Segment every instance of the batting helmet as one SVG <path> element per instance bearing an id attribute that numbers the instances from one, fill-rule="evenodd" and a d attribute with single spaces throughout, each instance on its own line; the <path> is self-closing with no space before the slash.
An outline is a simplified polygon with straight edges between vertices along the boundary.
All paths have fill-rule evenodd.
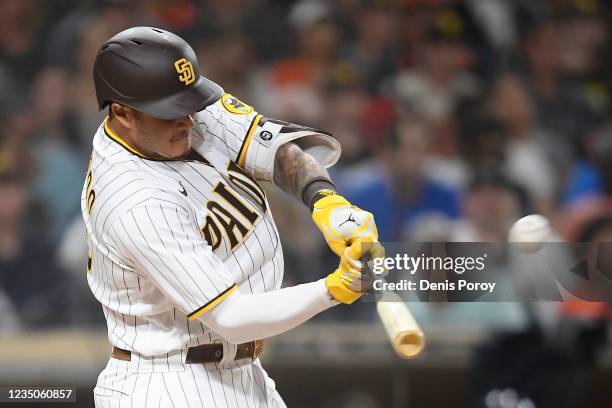
<path id="1" fill-rule="evenodd" d="M 176 119 L 201 110 L 218 100 L 223 94 L 223 89 L 217 84 L 201 75 L 195 53 L 188 43 L 173 33 L 153 27 L 133 27 L 117 34 L 111 38 L 102 46 L 97 55 L 94 66 L 94 82 L 100 111 L 114 101 L 154 117 L 162 119 Z"/>

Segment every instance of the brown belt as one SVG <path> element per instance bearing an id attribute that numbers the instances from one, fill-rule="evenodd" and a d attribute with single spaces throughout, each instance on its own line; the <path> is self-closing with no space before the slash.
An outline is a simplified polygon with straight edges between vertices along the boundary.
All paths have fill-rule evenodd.
<path id="1" fill-rule="evenodd" d="M 190 364 L 207 363 L 220 362 L 223 357 L 223 348 L 222 344 L 214 343 L 216 344 L 205 344 L 189 348 L 187 352 L 185 363 Z M 237 346 L 236 354 L 234 359 L 237 360 L 248 358 L 256 359 L 263 351 L 263 340 L 256 340 L 250 342 L 239 344 Z M 131 352 L 114 346 L 112 350 L 112 357 L 124 361 L 131 361 Z"/>

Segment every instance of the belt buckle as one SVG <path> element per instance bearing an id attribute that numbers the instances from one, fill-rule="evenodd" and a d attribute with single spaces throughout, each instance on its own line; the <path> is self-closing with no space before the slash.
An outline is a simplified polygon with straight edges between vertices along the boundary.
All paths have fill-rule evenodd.
<path id="1" fill-rule="evenodd" d="M 255 340 L 251 358 L 254 359 L 255 359 L 260 355 L 262 354 L 263 350 L 263 341 L 261 340 Z"/>

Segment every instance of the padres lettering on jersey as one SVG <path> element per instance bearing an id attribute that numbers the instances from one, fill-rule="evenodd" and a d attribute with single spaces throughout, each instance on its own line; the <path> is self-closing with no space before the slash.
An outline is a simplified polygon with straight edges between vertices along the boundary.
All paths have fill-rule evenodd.
<path id="1" fill-rule="evenodd" d="M 104 123 L 94 136 L 92 156 L 82 195 L 82 212 L 86 224 L 91 258 L 87 278 L 93 294 L 101 302 L 108 325 L 109 339 L 113 345 L 145 355 L 158 355 L 204 343 L 225 341 L 198 321 L 197 317 L 216 305 L 236 290 L 246 293 L 258 293 L 280 288 L 283 274 L 283 259 L 278 234 L 270 213 L 264 192 L 248 173 L 236 164 L 241 149 L 248 149 L 247 137 L 257 112 L 231 114 L 219 101 L 199 114 L 199 121 L 206 126 L 206 137 L 214 141 L 215 161 L 195 156 L 187 160 L 164 161 L 148 159 L 132 149 Z"/>
<path id="2" fill-rule="evenodd" d="M 265 213 L 267 206 L 264 191 L 247 174 L 234 163 L 230 162 L 227 168 L 230 182 L 236 190 L 241 190 L 242 197 L 249 197 L 257 203 L 257 208 L 253 208 L 252 204 L 245 200 L 223 182 L 218 182 L 213 190 L 220 198 L 215 200 L 209 200 L 206 204 L 206 208 L 210 210 L 211 214 L 207 216 L 202 232 L 207 242 L 216 250 L 221 244 L 224 236 L 229 241 L 229 250 L 233 250 L 246 236 L 260 217 L 259 213 Z"/>

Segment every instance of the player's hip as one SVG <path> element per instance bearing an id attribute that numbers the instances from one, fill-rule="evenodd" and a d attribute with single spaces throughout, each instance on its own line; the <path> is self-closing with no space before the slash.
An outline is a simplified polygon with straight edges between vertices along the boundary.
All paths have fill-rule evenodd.
<path id="1" fill-rule="evenodd" d="M 182 369 L 174 362 L 141 371 L 134 371 L 128 362 L 111 358 L 107 366 L 100 375 L 94 391 L 94 399 L 97 407 L 145 407 L 149 406 L 174 407 L 257 407 L 261 406 L 280 407 L 286 406 L 276 391 L 274 381 L 270 379 L 258 361 L 247 364 L 219 367 L 215 364 L 181 364 Z"/>

